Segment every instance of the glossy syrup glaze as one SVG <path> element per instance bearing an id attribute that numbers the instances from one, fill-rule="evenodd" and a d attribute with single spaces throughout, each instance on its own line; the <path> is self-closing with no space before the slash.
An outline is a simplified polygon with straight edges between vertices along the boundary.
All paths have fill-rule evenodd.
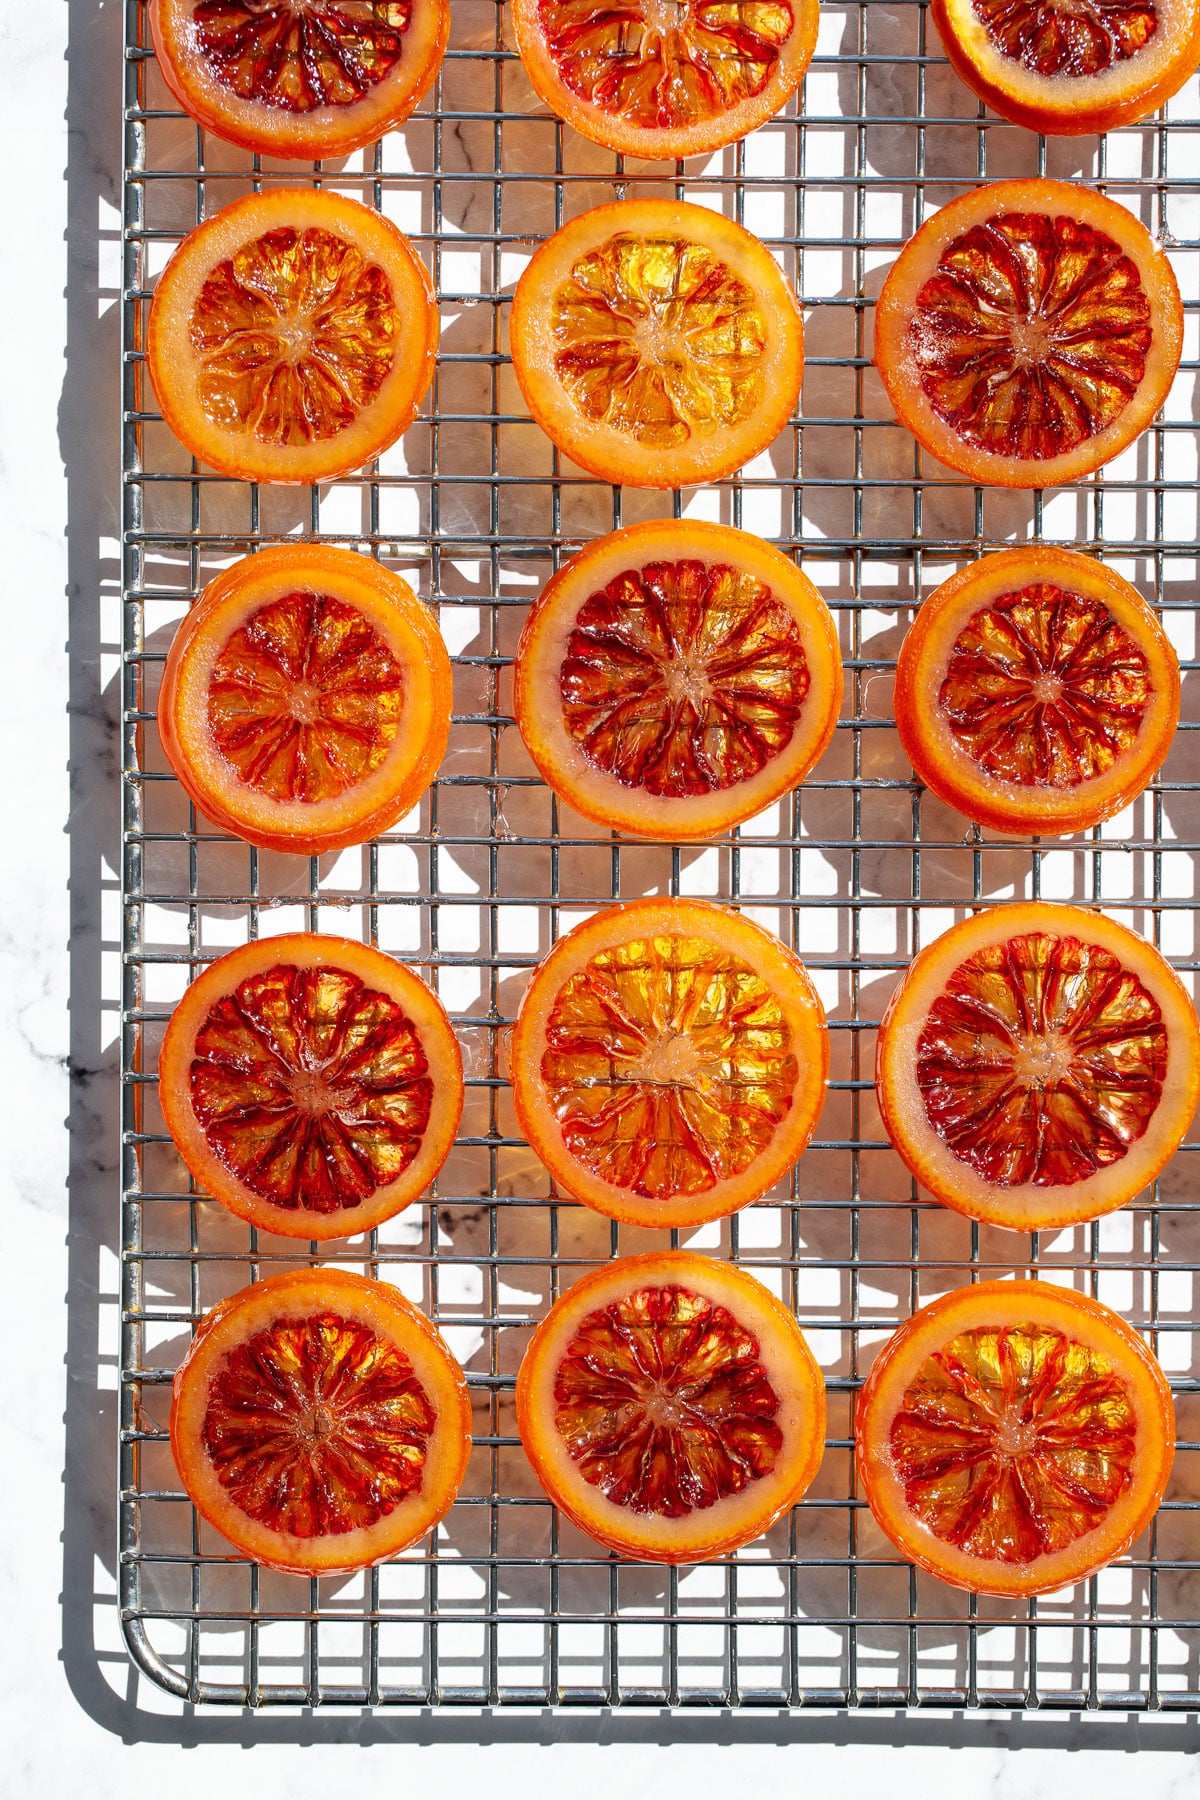
<path id="1" fill-rule="evenodd" d="M 615 1504 L 634 1512 L 675 1520 L 740 1492 L 774 1468 L 784 1439 L 778 1420 L 780 1403 L 761 1361 L 758 1342 L 723 1306 L 678 1286 L 648 1286 L 590 1313 L 579 1325 L 555 1374 L 555 1426 L 583 1477 Z"/>

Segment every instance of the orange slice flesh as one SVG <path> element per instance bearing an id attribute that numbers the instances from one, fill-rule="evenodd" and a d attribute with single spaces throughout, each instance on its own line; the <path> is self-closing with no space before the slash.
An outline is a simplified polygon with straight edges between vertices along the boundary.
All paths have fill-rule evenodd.
<path id="1" fill-rule="evenodd" d="M 879 1526 L 907 1558 L 949 1584 L 985 1594 L 1021 1596 L 1045 1593 L 1086 1578 L 1125 1552 L 1150 1521 L 1164 1493 L 1173 1460 L 1175 1424 L 1171 1393 L 1160 1366 L 1137 1333 L 1101 1303 L 1044 1282 L 986 1282 L 955 1291 L 914 1314 L 879 1353 L 859 1397 L 856 1413 L 857 1466 L 866 1497 Z"/>
<path id="2" fill-rule="evenodd" d="M 512 0 L 511 17 L 522 62 L 534 88 L 551 109 L 583 135 L 619 153 L 644 158 L 681 158 L 714 151 L 739 139 L 777 113 L 800 85 L 816 44 L 818 0 L 604 0 Z"/>
<path id="3" fill-rule="evenodd" d="M 1091 557 L 1042 545 L 1029 545 L 987 556 L 948 579 L 922 604 L 898 658 L 894 709 L 901 742 L 920 779 L 950 805 L 998 831 L 1052 835 L 1087 829 L 1121 809 L 1151 781 L 1167 756 L 1179 718 L 1178 660 L 1155 615 L 1128 583 Z"/>
<path id="4" fill-rule="evenodd" d="M 1179 979 L 1151 944 L 1104 915 L 1057 903 L 1029 902 L 980 911 L 919 952 L 890 1002 L 880 1028 L 876 1073 L 878 1101 L 890 1139 L 916 1178 L 945 1204 L 987 1222 L 1028 1231 L 1091 1220 L 1126 1203 L 1153 1181 L 1186 1134 L 1200 1091 L 1200 1032 L 1191 1000 Z"/>
<path id="5" fill-rule="evenodd" d="M 449 32 L 449 7 L 442 0 L 274 0 L 150 0 L 150 27 L 162 76 L 186 111 L 216 134 L 260 154 L 311 160 L 345 154 L 370 142 L 404 121 L 437 74 Z"/>
<path id="6" fill-rule="evenodd" d="M 318 934 L 290 934 L 251 943 L 220 957 L 196 978 L 175 1010 L 164 1037 L 159 1066 L 159 1096 L 165 1122 L 186 1164 L 202 1188 L 250 1224 L 288 1236 L 316 1239 L 351 1236 L 373 1228 L 422 1195 L 452 1147 L 463 1103 L 461 1056 L 452 1030 L 438 999 L 418 977 L 377 949 Z"/>
<path id="7" fill-rule="evenodd" d="M 564 800 L 597 823 L 642 836 L 676 839 L 714 835 L 751 816 L 798 784 L 829 744 L 842 700 L 842 667 L 833 617 L 814 587 L 789 559 L 747 532 L 704 522 L 660 520 L 620 530 L 587 546 L 555 575 L 527 619 L 515 667 L 515 713 L 524 740 L 542 776 Z"/>
<path id="8" fill-rule="evenodd" d="M 1200 61 L 1200 9 L 1195 0 L 1097 0 L 1083 7 L 1070 0 L 933 0 L 931 9 L 949 59 L 959 76 L 1001 116 L 1039 132 L 1067 135 L 1104 132 L 1148 116 L 1181 87 Z"/>
<path id="9" fill-rule="evenodd" d="M 526 1454 L 551 1499 L 581 1530 L 622 1555 L 669 1563 L 701 1561 L 729 1553 L 769 1528 L 810 1486 L 825 1450 L 824 1382 L 793 1316 L 756 1279 L 717 1259 L 675 1251 L 625 1258 L 583 1277 L 559 1300 L 534 1334 L 517 1379 L 517 1420 Z"/>
<path id="10" fill-rule="evenodd" d="M 537 250 L 517 283 L 511 312 L 510 343 L 514 372 L 533 418 L 563 452 L 587 472 L 614 483 L 674 489 L 730 474 L 767 446 L 786 425 L 798 398 L 803 364 L 803 327 L 792 291 L 766 248 L 742 227 L 706 209 L 675 201 L 637 200 L 598 207 L 570 221 Z"/>
<path id="11" fill-rule="evenodd" d="M 147 365 L 163 417 L 190 452 L 222 475 L 269 482 L 316 482 L 359 467 L 397 439 L 412 420 L 433 376 L 439 320 L 428 275 L 406 238 L 389 221 L 357 202 L 326 190 L 280 188 L 237 200 L 188 234 L 159 279 L 147 327 Z"/>
<path id="12" fill-rule="evenodd" d="M 604 909 L 562 939 L 534 973 L 518 1013 L 510 1046 L 510 1078 L 518 1120 L 531 1146 L 563 1190 L 609 1217 L 658 1228 L 699 1223 L 726 1215 L 760 1196 L 789 1169 L 808 1143 L 823 1104 L 829 1045 L 823 1010 L 803 966 L 776 938 L 728 909 L 702 901 L 644 900 Z"/>
<path id="13" fill-rule="evenodd" d="M 1052 180 L 991 183 L 952 201 L 926 222 L 906 245 L 886 279 L 876 311 L 875 362 L 899 418 L 938 460 L 979 482 L 1011 487 L 1046 487 L 1075 480 L 1118 455 L 1149 425 L 1169 391 L 1182 351 L 1182 308 L 1175 279 L 1165 255 L 1131 213 L 1103 195 Z"/>
<path id="14" fill-rule="evenodd" d="M 272 1276 L 223 1301 L 205 1317 L 174 1379 L 169 1435 L 181 1480 L 200 1513 L 242 1554 L 283 1573 L 324 1575 L 346 1573 L 393 1557 L 425 1535 L 446 1514 L 461 1485 L 470 1450 L 471 1412 L 465 1379 L 438 1332 L 395 1288 L 336 1269 L 308 1269 Z"/>
<path id="15" fill-rule="evenodd" d="M 402 579 L 367 558 L 323 545 L 273 545 L 216 577 L 180 627 L 167 658 L 158 705 L 159 734 L 172 767 L 194 803 L 211 821 L 262 847 L 313 854 L 361 842 L 390 826 L 422 797 L 446 752 L 453 681 L 448 654 L 433 618 Z"/>

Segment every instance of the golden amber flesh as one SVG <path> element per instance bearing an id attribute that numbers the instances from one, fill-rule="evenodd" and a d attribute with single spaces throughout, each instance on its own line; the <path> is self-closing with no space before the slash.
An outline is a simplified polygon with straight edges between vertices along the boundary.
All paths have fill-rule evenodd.
<path id="1" fill-rule="evenodd" d="M 916 1078 L 930 1125 L 952 1152 L 990 1183 L 1002 1187 L 1071 1185 L 1120 1160 L 1146 1129 L 1161 1099 L 1168 1058 L 1167 1032 L 1157 1001 L 1108 949 L 1073 937 L 1037 932 L 985 947 L 958 966 L 932 1004 L 918 1040 Z"/>
<path id="2" fill-rule="evenodd" d="M 364 780 L 382 764 L 399 732 L 403 701 L 403 671 L 374 626 L 356 608 L 327 595 L 295 591 L 261 607 L 229 637 L 214 662 L 208 686 L 206 719 L 214 746 L 247 785 L 278 800 L 312 803 L 333 797 Z"/>
<path id="3" fill-rule="evenodd" d="M 602 951 L 564 983 L 549 1014 L 540 1074 L 568 1151 L 581 1165 L 614 1187 L 655 1199 L 702 1193 L 745 1170 L 766 1147 L 790 1108 L 798 1072 L 791 1031 L 778 1000 L 762 977 L 738 958 L 695 936 L 638 938 Z"/>
<path id="4" fill-rule="evenodd" d="M 1134 55 L 1150 41 L 1158 26 L 1157 9 L 1151 0 L 1025 0 L 972 0 L 973 9 L 999 52 L 1041 76 L 1087 77 L 1097 75 Z"/>
<path id="5" fill-rule="evenodd" d="M 400 1006 L 347 971 L 332 967 L 301 968 L 282 964 L 250 976 L 212 1008 L 197 1034 L 189 1078 L 192 1106 L 213 1154 L 251 1191 L 282 1207 L 326 1214 L 357 1205 L 402 1174 L 415 1159 L 429 1123 L 434 1089 L 417 1029 Z"/>
<path id="6" fill-rule="evenodd" d="M 264 0 L 202 0 L 192 15 L 193 42 L 213 78 L 241 99 L 302 115 L 319 108 L 354 105 L 391 72 L 401 58 L 413 8 L 410 0 Z"/>
<path id="7" fill-rule="evenodd" d="M 646 1287 L 584 1317 L 555 1372 L 555 1426 L 582 1475 L 614 1504 L 640 1514 L 676 1519 L 740 1492 L 774 1468 L 784 1439 L 777 1418 L 780 1403 L 760 1359 L 758 1342 L 724 1307 L 678 1286 Z"/>
<path id="8" fill-rule="evenodd" d="M 925 1361 L 906 1390 L 890 1429 L 890 1450 L 909 1510 L 937 1537 L 970 1555 L 994 1562 L 1020 1565 L 1067 1548 L 1097 1525 L 1130 1484 L 1136 1448 L 1136 1420 L 1131 1398 L 1105 1356 L 1051 1327 L 1028 1323 L 963 1331 Z"/>
<path id="9" fill-rule="evenodd" d="M 809 688 L 809 672 L 797 623 L 762 582 L 729 566 L 691 560 L 651 564 L 621 573 L 586 600 L 575 619 L 560 672 L 566 728 L 589 762 L 624 785 L 671 797 L 711 794 L 757 774 L 790 742 Z"/>
<path id="10" fill-rule="evenodd" d="M 204 1444 L 218 1480 L 242 1513 L 279 1532 L 309 1539 L 368 1528 L 420 1488 L 436 1414 L 407 1357 L 397 1346 L 361 1322 L 332 1313 L 276 1320 L 229 1351 L 211 1378 L 203 1427 Z"/>
<path id="11" fill-rule="evenodd" d="M 953 644 L 938 699 L 956 742 L 985 772 L 1007 782 L 1066 789 L 1103 775 L 1131 748 L 1139 733 L 1153 691 L 1147 657 L 1101 601 L 1072 594 L 1046 581 L 993 600 L 970 619 Z"/>
<path id="12" fill-rule="evenodd" d="M 768 341 L 767 322 L 760 302 L 739 275 L 706 247 L 671 235 L 618 233 L 579 258 L 552 297 L 550 320 L 556 376 L 588 420 L 604 424 L 648 447 L 679 446 L 746 421 L 765 397 L 762 364 Z"/>
<path id="13" fill-rule="evenodd" d="M 537 16 L 546 47 L 564 84 L 583 101 L 649 129 L 675 129 L 717 117 L 760 93 L 774 74 L 795 22 L 788 0 L 540 0 Z"/>
<path id="14" fill-rule="evenodd" d="M 298 229 L 288 225 L 245 243 L 209 273 L 197 297 L 188 332 L 199 367 L 199 400 L 210 422 L 227 430 L 250 431 L 259 442 L 279 446 L 307 445 L 337 436 L 377 399 L 395 361 L 398 325 L 392 289 L 384 269 L 366 259 L 354 244 L 320 227 Z"/>
<path id="15" fill-rule="evenodd" d="M 1067 453 L 1113 424 L 1143 381 L 1152 337 L 1149 301 L 1134 263 L 1107 234 L 1071 218 L 1035 212 L 1000 214 L 974 226 L 947 246 L 936 269 L 919 291 L 908 333 L 924 393 L 934 411 L 961 439 L 991 454 L 1037 461 Z"/>

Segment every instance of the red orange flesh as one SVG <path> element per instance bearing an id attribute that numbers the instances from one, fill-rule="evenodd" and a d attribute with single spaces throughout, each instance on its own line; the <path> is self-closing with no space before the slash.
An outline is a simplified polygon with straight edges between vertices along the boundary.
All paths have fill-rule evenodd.
<path id="1" fill-rule="evenodd" d="M 317 1575 L 342 1574 L 399 1554 L 441 1521 L 459 1491 L 470 1449 L 471 1411 L 464 1377 L 438 1332 L 394 1287 L 335 1269 L 305 1269 L 278 1274 L 242 1290 L 206 1314 L 174 1378 L 170 1426 L 172 1450 L 182 1482 L 201 1514 L 241 1554 L 282 1572 Z"/>
<path id="2" fill-rule="evenodd" d="M 1170 1389 L 1155 1358 L 1134 1330 L 1101 1303 L 1043 1282 L 987 1282 L 957 1290 L 914 1314 L 880 1350 L 855 1408 L 857 1467 L 874 1519 L 907 1558 L 952 1585 L 987 1594 L 1021 1596 L 1047 1592 L 1085 1578 L 1124 1552 L 1150 1521 L 1166 1487 L 1174 1452 L 1175 1421 Z"/>
<path id="3" fill-rule="evenodd" d="M 517 1376 L 517 1418 L 523 1444 L 539 1479 L 559 1508 L 592 1538 L 623 1555 L 673 1563 L 723 1556 L 766 1530 L 809 1488 L 824 1449 L 825 1409 L 823 1381 L 793 1316 L 756 1279 L 720 1260 L 677 1251 L 626 1258 L 583 1277 L 559 1300 L 535 1333 Z"/>

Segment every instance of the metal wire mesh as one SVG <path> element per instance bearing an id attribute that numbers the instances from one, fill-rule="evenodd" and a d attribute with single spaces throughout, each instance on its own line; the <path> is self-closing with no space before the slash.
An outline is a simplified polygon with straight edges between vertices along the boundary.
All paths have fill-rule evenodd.
<path id="1" fill-rule="evenodd" d="M 339 165 L 269 167 L 199 132 L 174 106 L 154 66 L 142 0 L 128 0 L 124 250 L 123 1227 L 120 1504 L 122 1616 L 132 1656 L 157 1682 L 190 1701 L 387 1704 L 958 1705 L 1193 1708 L 1200 1704 L 1195 1302 L 1198 1221 L 1185 1146 L 1148 1199 L 1090 1227 L 1024 1238 L 981 1227 L 920 1200 L 881 1131 L 870 1080 L 876 1020 L 912 951 L 974 904 L 1030 895 L 1097 902 L 1156 939 L 1185 974 L 1197 968 L 1192 914 L 1200 809 L 1193 697 L 1198 437 L 1193 419 L 1200 303 L 1200 122 L 1195 81 L 1152 123 L 1096 139 L 1045 141 L 986 116 L 946 67 L 923 0 L 827 0 L 803 104 L 704 165 L 625 165 L 553 121 L 531 96 L 495 0 L 455 0 L 452 45 L 436 90 L 402 133 Z M 558 1199 L 515 1128 L 504 1077 L 505 1036 L 528 972 L 556 936 L 598 904 L 658 892 L 712 895 L 742 908 L 797 947 L 815 975 L 832 1022 L 833 1085 L 816 1144 L 766 1201 L 688 1240 L 750 1268 L 792 1304 L 829 1378 L 831 1436 L 819 1481 L 786 1522 L 730 1560 L 678 1572 L 611 1560 L 552 1511 L 529 1474 L 514 1431 L 512 1381 L 531 1327 L 579 1270 L 653 1241 Z M 204 1310 L 265 1271 L 317 1257 L 319 1247 L 260 1237 L 193 1192 L 162 1127 L 153 1076 L 164 1020 L 196 969 L 235 943 L 297 926 L 370 939 L 422 971 L 441 992 L 463 1041 L 468 1094 L 461 1136 L 431 1199 L 336 1258 L 395 1282 L 434 1316 L 468 1370 L 477 1442 L 465 1489 L 435 1541 L 365 1576 L 308 1583 L 231 1559 L 181 1493 L 165 1436 L 171 1374 Z M 801 792 L 715 845 L 645 846 L 589 828 L 537 782 L 510 717 L 509 661 L 528 602 L 560 560 L 599 531 L 669 511 L 740 523 L 798 554 L 838 615 L 849 680 L 836 742 Z M 1173 1381 L 1182 1442 L 1158 1522 L 1119 1565 L 1066 1593 L 1023 1604 L 961 1596 L 901 1563 L 856 1495 L 849 1441 L 851 1399 L 873 1350 L 917 1304 L 963 1281 L 1035 1265 L 1040 1276 L 1098 1294 L 1146 1331 Z M 869 360 L 871 300 L 897 248 L 931 209 L 976 179 L 1039 173 L 1098 182 L 1169 243 L 1188 309 L 1185 360 L 1165 416 L 1136 447 L 1086 484 L 1042 496 L 973 489 L 924 458 L 892 417 Z M 420 812 L 372 845 L 311 862 L 253 851 L 196 818 L 163 763 L 153 722 L 158 673 L 175 624 L 217 568 L 261 544 L 295 533 L 361 547 L 407 573 L 437 610 L 456 666 L 451 753 Z M 432 402 L 402 443 L 363 475 L 296 492 L 233 483 L 196 468 L 161 422 L 141 366 L 146 307 L 157 271 L 194 222 L 252 187 L 283 182 L 334 186 L 380 208 L 409 232 L 434 273 L 444 324 Z M 634 193 L 677 194 L 735 215 L 775 249 L 805 303 L 808 357 L 800 414 L 778 443 L 733 480 L 675 498 L 603 487 L 562 462 L 526 417 L 504 353 L 511 286 L 538 240 L 589 204 Z M 968 557 L 1034 534 L 1098 549 L 1160 609 L 1185 667 L 1183 727 L 1162 779 L 1130 810 L 1088 837 L 1045 846 L 977 832 L 914 785 L 891 724 L 891 670 L 915 598 Z"/>

